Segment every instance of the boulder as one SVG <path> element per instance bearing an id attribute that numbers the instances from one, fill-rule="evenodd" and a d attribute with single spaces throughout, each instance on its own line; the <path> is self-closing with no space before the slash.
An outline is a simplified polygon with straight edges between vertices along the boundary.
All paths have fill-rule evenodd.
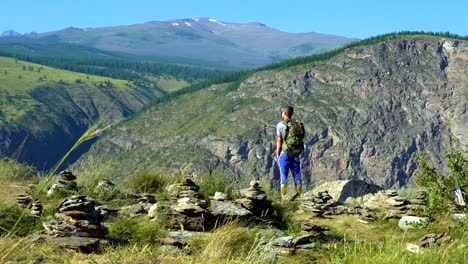
<path id="1" fill-rule="evenodd" d="M 215 216 L 226 218 L 235 218 L 237 217 L 242 218 L 252 216 L 252 212 L 234 203 L 229 201 L 225 201 L 211 200 L 211 205 L 210 209 L 211 213 Z"/>
<path id="2" fill-rule="evenodd" d="M 414 228 L 415 225 L 421 224 L 427 222 L 427 218 L 414 216 L 409 216 L 405 215 L 403 216 L 402 216 L 398 223 L 399 228 L 406 231 L 412 228 Z"/>
<path id="3" fill-rule="evenodd" d="M 328 194 L 332 197 L 338 202 L 345 203 L 346 199 L 350 197 L 354 198 L 363 196 L 370 193 L 375 193 L 383 188 L 381 188 L 374 184 L 368 183 L 362 180 L 356 180 L 353 179 L 349 180 L 340 180 L 336 181 L 326 182 L 315 187 L 307 194 L 314 194 L 320 192 L 328 191 Z"/>

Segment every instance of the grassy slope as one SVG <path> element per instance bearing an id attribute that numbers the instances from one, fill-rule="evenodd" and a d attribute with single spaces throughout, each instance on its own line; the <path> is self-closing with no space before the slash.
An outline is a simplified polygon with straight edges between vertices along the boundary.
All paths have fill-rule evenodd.
<path id="1" fill-rule="evenodd" d="M 93 94 L 98 94 L 100 93 L 96 85 L 102 84 L 111 80 L 114 89 L 119 92 L 130 91 L 135 87 L 127 81 L 107 78 L 99 76 L 95 76 L 72 72 L 53 68 L 23 61 L 16 61 L 12 58 L 0 57 L 0 112 L 0 123 L 9 122 L 13 122 L 22 117 L 39 106 L 39 102 L 33 99 L 30 94 L 36 87 L 54 86 L 63 83 L 74 85 L 78 87 L 86 89 Z M 77 80 L 81 80 L 78 85 Z"/>

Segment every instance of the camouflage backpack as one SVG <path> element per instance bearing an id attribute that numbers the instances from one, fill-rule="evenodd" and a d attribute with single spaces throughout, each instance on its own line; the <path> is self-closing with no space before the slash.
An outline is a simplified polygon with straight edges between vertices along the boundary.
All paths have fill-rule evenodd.
<path id="1" fill-rule="evenodd" d="M 298 157 L 304 150 L 304 142 L 303 140 L 305 136 L 305 131 L 303 122 L 295 120 L 290 120 L 283 123 L 283 127 L 282 140 L 283 138 L 282 150 L 289 156 Z"/>

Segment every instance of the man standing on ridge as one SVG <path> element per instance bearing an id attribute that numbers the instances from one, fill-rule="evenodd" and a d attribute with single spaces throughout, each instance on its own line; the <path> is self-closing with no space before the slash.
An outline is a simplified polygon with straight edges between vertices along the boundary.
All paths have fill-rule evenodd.
<path id="1" fill-rule="evenodd" d="M 302 189 L 302 184 L 300 170 L 300 164 L 299 155 L 304 151 L 304 144 L 303 139 L 305 135 L 304 126 L 302 122 L 291 119 L 294 111 L 293 106 L 284 106 L 281 110 L 281 116 L 283 120 L 277 124 L 276 131 L 276 157 L 281 179 L 281 193 L 283 200 L 286 194 L 286 186 L 288 173 L 291 171 L 294 181 L 296 189 L 296 194 L 291 198 L 292 200 L 300 196 Z"/>

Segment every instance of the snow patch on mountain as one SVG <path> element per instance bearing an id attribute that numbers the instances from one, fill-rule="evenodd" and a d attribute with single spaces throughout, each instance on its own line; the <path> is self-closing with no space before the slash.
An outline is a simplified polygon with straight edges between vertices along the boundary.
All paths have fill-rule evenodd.
<path id="1" fill-rule="evenodd" d="M 212 22 L 217 23 L 221 25 L 225 26 L 226 24 L 220 22 L 214 19 L 211 19 L 210 17 L 209 21 Z"/>

